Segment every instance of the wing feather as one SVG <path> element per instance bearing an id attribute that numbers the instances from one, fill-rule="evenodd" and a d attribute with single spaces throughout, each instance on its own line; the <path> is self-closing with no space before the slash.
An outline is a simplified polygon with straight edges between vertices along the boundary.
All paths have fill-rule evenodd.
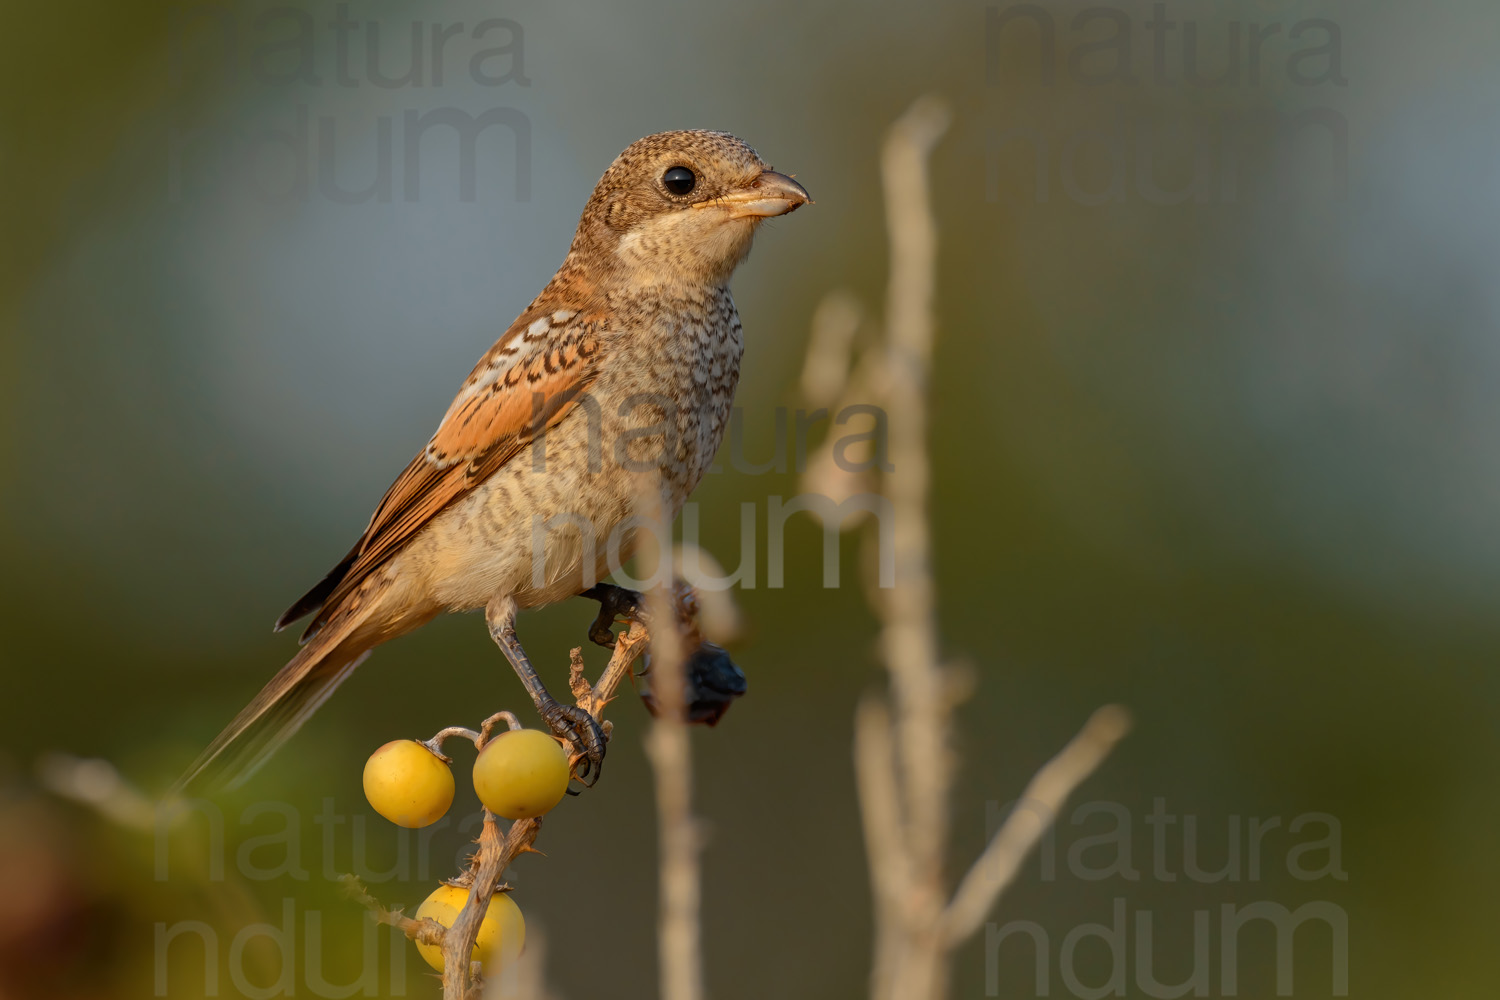
<path id="1" fill-rule="evenodd" d="M 472 491 L 545 430 L 561 420 L 593 382 L 605 338 L 603 315 L 569 310 L 542 311 L 534 307 L 518 319 L 475 368 L 425 448 L 411 462 L 382 497 L 360 541 L 341 566 L 347 569 L 329 586 L 338 569 L 283 616 L 281 626 L 312 610 L 320 588 L 326 595 L 302 639 L 311 637 L 370 573 L 394 555 L 437 514 Z"/>

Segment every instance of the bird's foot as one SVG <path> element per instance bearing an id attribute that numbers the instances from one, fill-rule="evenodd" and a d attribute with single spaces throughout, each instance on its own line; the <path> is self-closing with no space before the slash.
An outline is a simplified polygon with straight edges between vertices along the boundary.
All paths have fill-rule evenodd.
<path id="1" fill-rule="evenodd" d="M 589 640 L 605 648 L 614 648 L 616 638 L 612 628 L 619 621 L 648 623 L 646 601 L 643 595 L 638 592 L 611 584 L 601 583 L 585 591 L 580 595 L 600 602 L 600 611 L 588 631 Z"/>
<path id="2" fill-rule="evenodd" d="M 580 782 L 591 788 L 601 773 L 606 744 L 606 737 L 599 723 L 585 710 L 575 705 L 565 705 L 549 698 L 537 706 L 542 719 L 553 733 L 560 738 L 568 741 L 581 756 L 575 773 Z"/>

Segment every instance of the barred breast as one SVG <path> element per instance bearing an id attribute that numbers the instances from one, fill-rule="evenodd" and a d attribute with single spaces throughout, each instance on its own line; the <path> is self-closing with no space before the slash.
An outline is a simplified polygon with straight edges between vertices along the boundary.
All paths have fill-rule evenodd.
<path id="1" fill-rule="evenodd" d="M 415 569 L 430 591 L 432 603 L 454 611 L 481 607 L 497 594 L 508 594 L 523 608 L 550 604 L 576 594 L 625 564 L 637 542 L 631 504 L 643 488 L 659 490 L 664 504 L 674 517 L 713 461 L 728 425 L 743 349 L 741 323 L 727 287 L 684 298 L 644 297 L 610 303 L 621 328 L 604 335 L 618 339 L 590 391 L 558 424 L 430 524 L 402 556 L 401 576 Z"/>

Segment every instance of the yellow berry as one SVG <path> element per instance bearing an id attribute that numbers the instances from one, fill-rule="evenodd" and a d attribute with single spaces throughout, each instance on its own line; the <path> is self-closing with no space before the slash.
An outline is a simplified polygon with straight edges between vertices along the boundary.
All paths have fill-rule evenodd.
<path id="1" fill-rule="evenodd" d="M 367 761 L 363 774 L 363 786 L 368 801 L 379 814 L 399 826 L 410 828 L 426 827 L 444 815 L 452 803 L 455 792 L 455 782 L 448 765 L 423 744 L 412 740 L 396 740 L 383 745 Z"/>
<path id="2" fill-rule="evenodd" d="M 507 893 L 496 892 L 491 898 L 472 952 L 472 959 L 479 961 L 492 973 L 491 963 L 497 960 L 501 963 L 509 961 L 519 954 L 524 944 L 525 928 L 522 913 Z M 468 899 L 471 890 L 442 884 L 430 894 L 416 910 L 415 919 L 431 918 L 446 928 L 451 927 Z M 441 947 L 417 943 L 418 952 L 433 969 L 442 972 L 444 967 Z"/>
<path id="3" fill-rule="evenodd" d="M 505 818 L 514 820 L 542 815 L 554 807 L 566 793 L 570 774 L 567 758 L 559 743 L 549 734 L 536 730 L 523 729 L 504 732 L 490 740 L 478 756 L 473 771 L 474 788 L 482 803 L 491 811 Z"/>

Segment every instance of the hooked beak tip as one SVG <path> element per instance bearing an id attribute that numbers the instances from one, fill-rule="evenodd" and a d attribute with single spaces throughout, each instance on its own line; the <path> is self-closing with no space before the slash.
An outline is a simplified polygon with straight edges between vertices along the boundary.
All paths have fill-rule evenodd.
<path id="1" fill-rule="evenodd" d="M 768 170 L 763 172 L 753 186 L 760 191 L 769 193 L 773 192 L 790 203 L 789 211 L 804 204 L 809 204 L 813 202 L 807 190 L 791 176 Z"/>
<path id="2" fill-rule="evenodd" d="M 731 218 L 768 218 L 786 214 L 805 204 L 812 204 L 812 199 L 804 187 L 790 176 L 771 170 L 763 170 L 750 185 L 715 199 L 695 204 L 694 208 L 717 206 L 728 208 Z"/>

